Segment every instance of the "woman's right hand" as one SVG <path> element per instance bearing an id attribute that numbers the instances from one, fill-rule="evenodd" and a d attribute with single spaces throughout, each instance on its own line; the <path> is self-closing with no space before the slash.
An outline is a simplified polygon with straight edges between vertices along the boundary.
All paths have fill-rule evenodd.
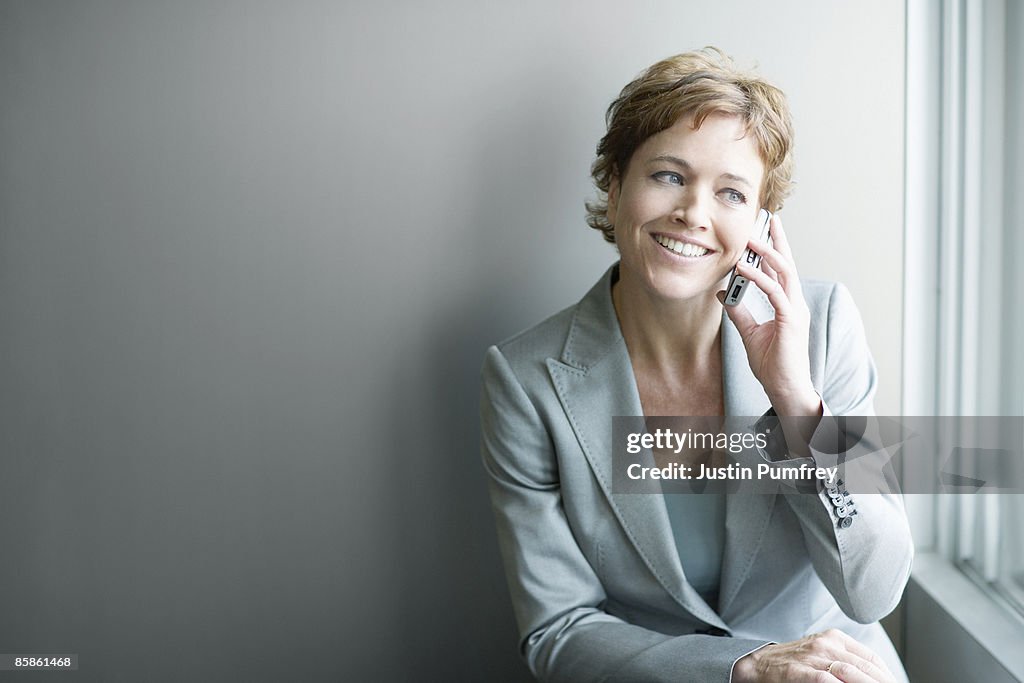
<path id="1" fill-rule="evenodd" d="M 771 683 L 780 682 L 834 683 L 839 680 L 848 683 L 896 683 L 896 679 L 880 657 L 871 650 L 837 628 L 829 630 L 808 636 L 796 641 L 765 646 L 739 659 L 734 665 L 732 680 L 736 683 Z"/>

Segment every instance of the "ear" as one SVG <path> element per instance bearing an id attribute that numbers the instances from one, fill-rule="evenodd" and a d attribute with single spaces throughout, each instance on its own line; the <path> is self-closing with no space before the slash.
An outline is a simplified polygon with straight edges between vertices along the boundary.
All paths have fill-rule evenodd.
<path id="1" fill-rule="evenodd" d="M 614 226 L 621 187 L 620 179 L 617 172 L 613 175 L 609 184 L 606 217 L 610 224 Z"/>

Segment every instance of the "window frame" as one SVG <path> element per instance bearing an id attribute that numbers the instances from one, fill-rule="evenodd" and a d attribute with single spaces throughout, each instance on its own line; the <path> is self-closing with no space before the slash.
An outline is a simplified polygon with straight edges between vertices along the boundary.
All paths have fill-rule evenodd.
<path id="1" fill-rule="evenodd" d="M 1003 356 L 1004 340 L 1011 340 L 1023 321 L 1006 319 L 1002 295 L 1020 288 L 1011 267 L 1022 245 L 1011 235 L 1003 245 L 1003 222 L 1014 218 L 1014 196 L 1005 194 L 1003 149 L 1006 103 L 1003 98 L 1006 0 L 906 0 L 905 194 L 902 411 L 904 415 L 999 415 L 1024 413 L 1024 399 L 1008 393 L 1024 376 L 1019 358 L 1004 365 L 980 361 Z M 1000 526 L 1003 504 L 1001 495 L 915 495 L 907 496 L 907 507 L 918 551 L 905 606 L 902 633 L 908 672 L 912 679 L 934 677 L 935 672 L 986 672 L 985 680 L 1020 680 L 1024 673 L 1024 654 L 1016 644 L 1024 640 L 1024 614 L 1015 603 L 1016 590 L 1000 590 Z M 986 286 L 981 245 L 987 254 L 1003 254 L 998 287 Z M 1000 330 L 999 334 L 979 334 L 983 330 Z"/>

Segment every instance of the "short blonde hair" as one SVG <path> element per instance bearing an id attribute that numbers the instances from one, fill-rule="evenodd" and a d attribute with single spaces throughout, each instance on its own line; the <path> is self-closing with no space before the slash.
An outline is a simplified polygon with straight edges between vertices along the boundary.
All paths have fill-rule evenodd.
<path id="1" fill-rule="evenodd" d="M 791 191 L 793 131 L 791 116 L 785 96 L 781 90 L 753 74 L 737 70 L 731 58 L 715 47 L 707 48 L 670 57 L 653 65 L 624 87 L 618 98 L 611 103 L 606 114 L 607 133 L 597 146 L 597 157 L 592 166 L 592 177 L 599 193 L 597 200 L 586 202 L 587 222 L 592 228 L 602 231 L 605 241 L 615 243 L 614 227 L 607 219 L 607 198 L 612 179 L 624 175 L 634 152 L 647 138 L 672 126 L 681 116 L 692 116 L 694 128 L 699 128 L 709 114 L 737 115 L 744 122 L 747 135 L 752 134 L 765 167 L 765 175 L 760 191 L 761 206 L 777 212 Z"/>

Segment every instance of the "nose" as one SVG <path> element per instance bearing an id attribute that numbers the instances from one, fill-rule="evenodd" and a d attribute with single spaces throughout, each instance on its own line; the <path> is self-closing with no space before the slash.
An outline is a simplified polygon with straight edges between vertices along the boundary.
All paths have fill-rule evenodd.
<path id="1" fill-rule="evenodd" d="M 710 210 L 709 199 L 705 197 L 703 192 L 694 188 L 690 191 L 682 193 L 671 214 L 672 222 L 690 228 L 702 230 L 707 230 L 710 222 Z"/>

